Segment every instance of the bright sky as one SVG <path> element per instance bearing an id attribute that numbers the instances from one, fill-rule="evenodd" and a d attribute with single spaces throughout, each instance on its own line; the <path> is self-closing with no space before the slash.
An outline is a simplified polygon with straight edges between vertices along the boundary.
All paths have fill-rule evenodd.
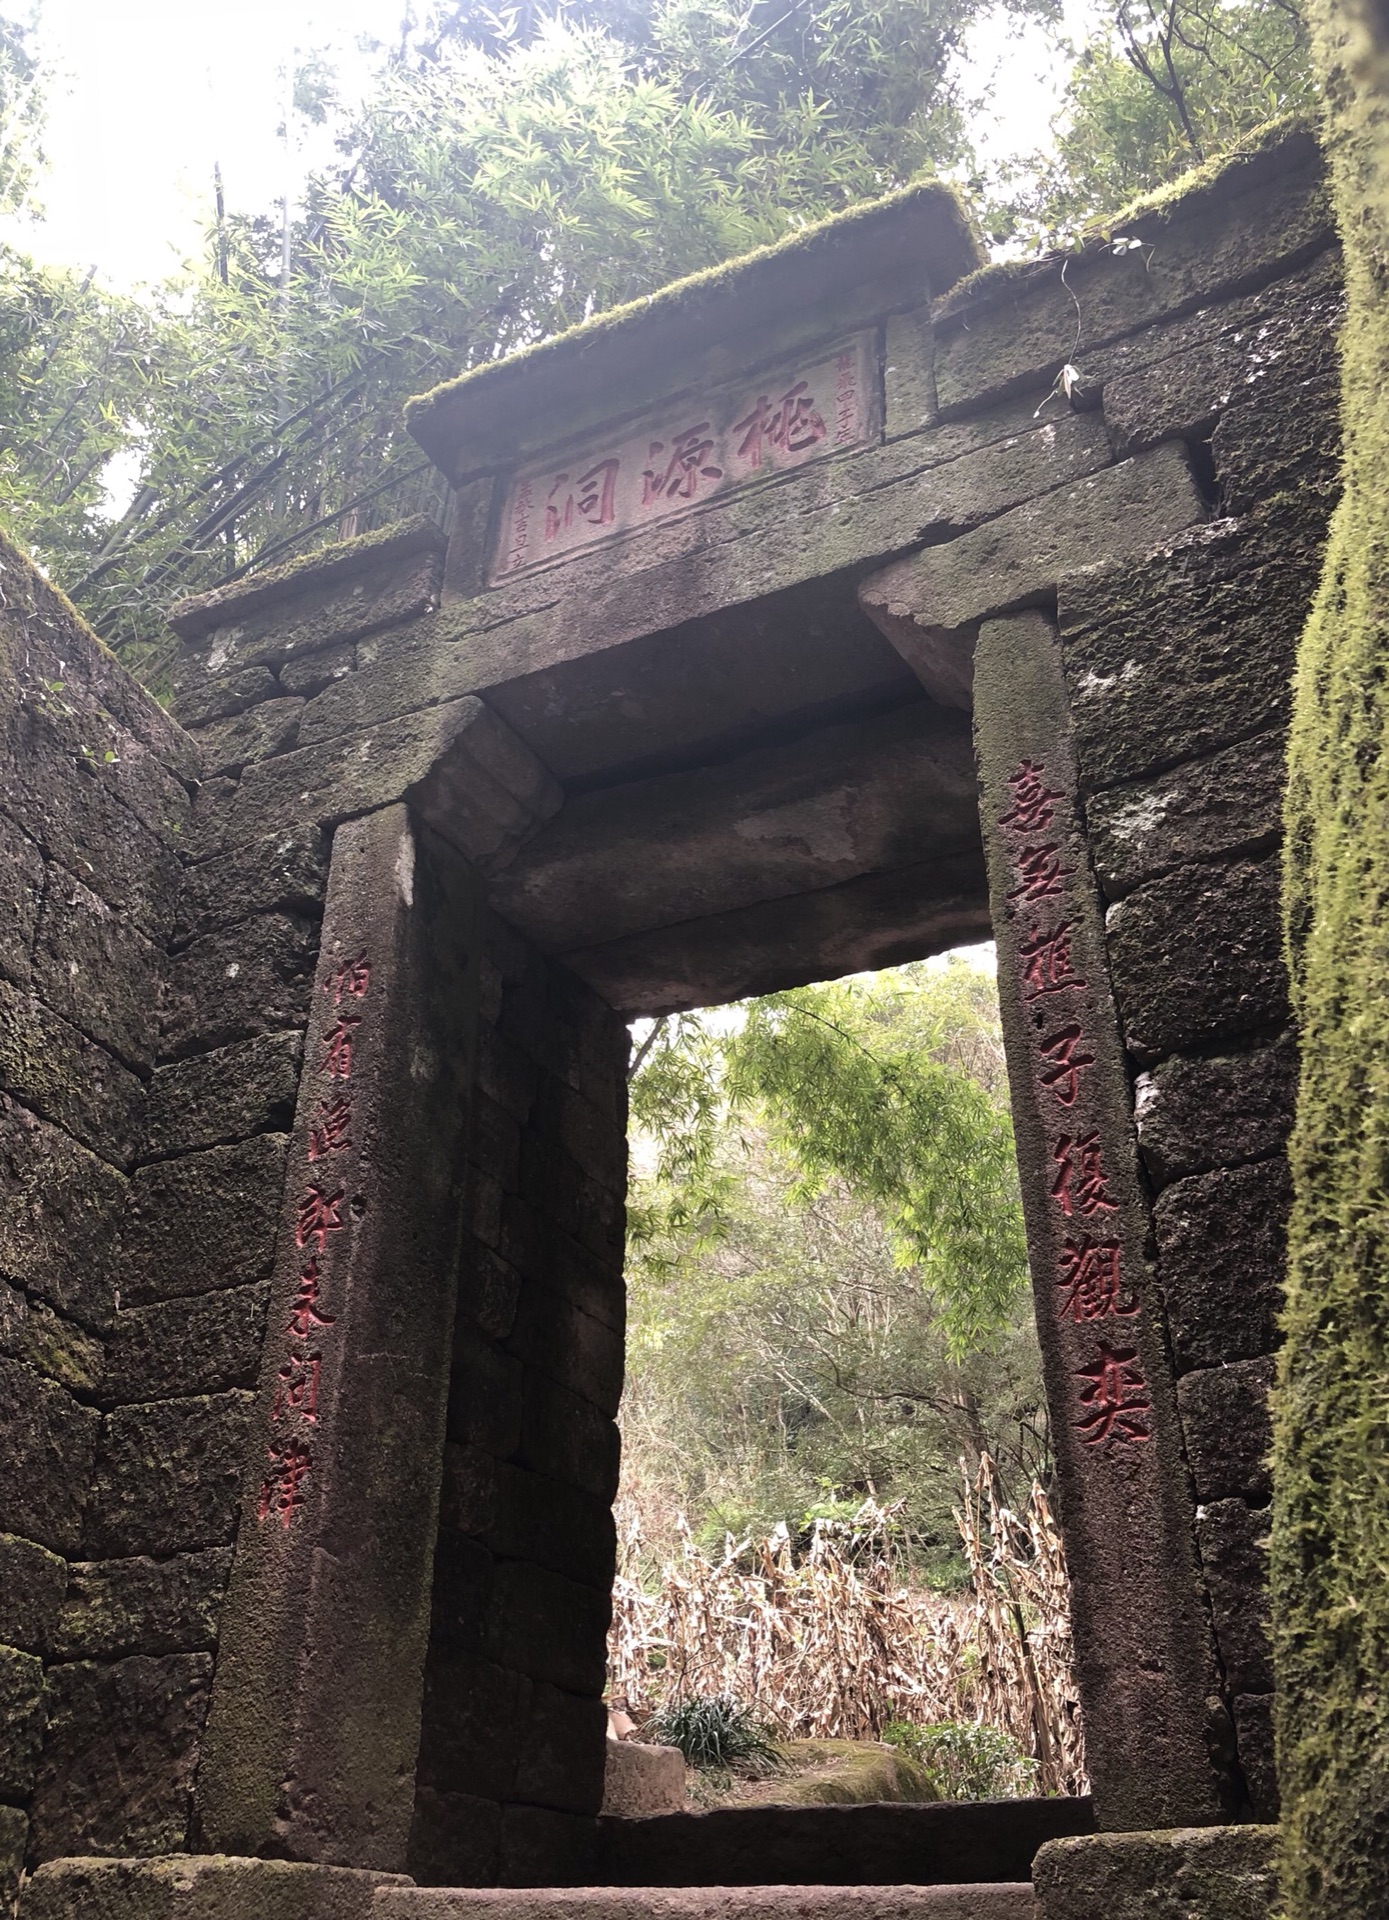
<path id="1" fill-rule="evenodd" d="M 349 84 L 364 68 L 355 46 L 361 35 L 392 41 L 399 29 L 399 0 L 194 0 L 43 0 L 40 47 L 59 77 L 52 90 L 47 143 L 52 166 L 40 190 L 48 218 L 25 242 L 41 257 L 97 271 L 102 280 L 124 287 L 165 276 L 196 248 L 211 211 L 214 163 L 220 161 L 229 208 L 267 211 L 284 188 L 284 159 L 276 133 L 281 117 L 281 75 L 288 57 L 321 47 L 336 48 Z M 1044 142 L 1058 84 L 1040 34 L 1011 39 L 1005 26 L 989 22 L 978 32 L 967 77 L 972 90 L 997 69 L 1000 92 L 989 123 L 979 129 L 990 151 L 1028 150 Z M 322 163 L 332 155 L 322 150 L 303 159 Z"/>

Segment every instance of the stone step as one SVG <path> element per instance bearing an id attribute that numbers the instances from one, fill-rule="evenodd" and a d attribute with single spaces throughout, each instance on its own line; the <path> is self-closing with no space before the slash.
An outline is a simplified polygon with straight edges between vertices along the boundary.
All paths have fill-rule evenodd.
<path id="1" fill-rule="evenodd" d="M 1034 1855 L 1049 1840 L 1094 1832 L 1093 1808 L 1088 1798 L 1056 1797 L 999 1801 L 912 1803 L 801 1807 L 734 1807 L 633 1819 L 601 1818 L 595 1881 L 610 1887 L 679 1888 L 750 1886 L 951 1886 L 981 1883 L 1019 1883 L 1030 1880 Z"/>
<path id="2" fill-rule="evenodd" d="M 1030 1882 L 912 1886 L 779 1886 L 532 1889 L 439 1889 L 379 1887 L 374 1896 L 371 1920 L 1036 1920 L 1037 1910 Z"/>

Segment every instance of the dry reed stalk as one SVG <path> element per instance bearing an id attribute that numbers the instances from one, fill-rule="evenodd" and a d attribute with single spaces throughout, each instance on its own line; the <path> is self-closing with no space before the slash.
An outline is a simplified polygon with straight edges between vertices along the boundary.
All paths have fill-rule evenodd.
<path id="1" fill-rule="evenodd" d="M 1087 1790 L 1082 1732 L 1072 1673 L 1068 1586 L 1063 1549 L 1045 1494 L 1035 1482 L 1023 1517 L 1007 1508 L 994 1463 L 985 1455 L 956 1515 L 971 1575 L 971 1593 L 952 1597 L 904 1586 L 891 1542 L 895 1512 L 868 1500 L 850 1525 L 817 1521 L 807 1553 L 797 1561 L 784 1526 L 760 1543 L 727 1539 L 721 1561 L 700 1551 L 681 1520 L 681 1550 L 652 1584 L 640 1578 L 641 1540 L 635 1521 L 622 1531 L 610 1645 L 610 1685 L 639 1723 L 665 1703 L 724 1693 L 748 1704 L 784 1738 L 877 1738 L 888 1721 L 973 1721 L 1009 1733 L 1036 1763 L 1039 1792 L 1081 1793 Z"/>

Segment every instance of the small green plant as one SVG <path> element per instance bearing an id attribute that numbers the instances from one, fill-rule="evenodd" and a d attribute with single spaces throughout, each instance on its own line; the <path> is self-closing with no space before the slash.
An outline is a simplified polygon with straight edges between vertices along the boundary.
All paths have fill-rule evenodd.
<path id="1" fill-rule="evenodd" d="M 705 1771 L 737 1772 L 759 1776 L 772 1772 L 776 1764 L 776 1752 L 769 1734 L 747 1706 L 727 1695 L 709 1697 L 695 1696 L 663 1706 L 653 1717 L 646 1732 L 659 1743 L 678 1747 L 688 1764 Z"/>
<path id="2" fill-rule="evenodd" d="M 1037 1766 L 1011 1736 L 991 1726 L 951 1721 L 927 1725 L 894 1720 L 883 1729 L 882 1738 L 926 1768 L 943 1800 L 972 1800 L 1019 1797 L 1035 1791 Z"/>

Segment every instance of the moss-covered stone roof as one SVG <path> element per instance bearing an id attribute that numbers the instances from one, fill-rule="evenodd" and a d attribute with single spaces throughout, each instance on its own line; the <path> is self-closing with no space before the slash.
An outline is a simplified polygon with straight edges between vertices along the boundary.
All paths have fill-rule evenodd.
<path id="1" fill-rule="evenodd" d="M 183 640 L 191 641 L 216 628 L 227 626 L 265 604 L 293 596 L 294 592 L 321 588 L 342 582 L 384 562 L 432 547 L 443 549 L 444 537 L 437 526 L 425 516 L 414 516 L 356 537 L 314 549 L 305 555 L 226 586 L 176 602 L 166 617 Z"/>
<path id="2" fill-rule="evenodd" d="M 699 364 L 694 378 L 719 378 L 827 334 L 941 292 L 978 265 L 983 255 L 969 215 L 953 189 L 930 181 L 815 224 L 783 241 L 674 283 L 500 361 L 485 363 L 409 402 L 406 412 L 408 430 L 453 480 L 506 463 L 528 445 L 551 444 L 602 416 L 642 406 L 683 385 L 681 374 Z"/>

